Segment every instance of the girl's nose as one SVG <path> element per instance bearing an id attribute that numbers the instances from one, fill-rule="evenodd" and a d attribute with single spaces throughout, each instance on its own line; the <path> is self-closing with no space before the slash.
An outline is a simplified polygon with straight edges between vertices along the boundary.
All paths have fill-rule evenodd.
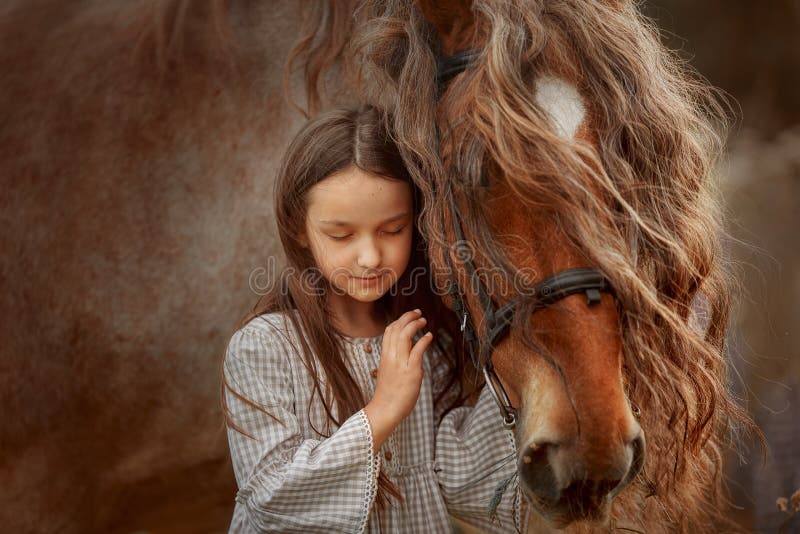
<path id="1" fill-rule="evenodd" d="M 374 268 L 379 266 L 381 261 L 381 254 L 379 249 L 371 239 L 368 239 L 363 242 L 359 249 L 358 258 L 358 265 L 363 268 Z"/>

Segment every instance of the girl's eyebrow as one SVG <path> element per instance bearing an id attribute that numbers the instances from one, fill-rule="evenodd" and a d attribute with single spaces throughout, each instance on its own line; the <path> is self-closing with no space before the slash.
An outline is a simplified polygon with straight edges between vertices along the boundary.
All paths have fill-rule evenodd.
<path id="1" fill-rule="evenodd" d="M 345 221 L 335 220 L 318 220 L 319 223 L 331 225 L 336 226 L 351 226 L 351 223 Z M 381 225 L 401 219 L 407 216 L 409 212 L 402 212 L 386 219 L 380 223 Z"/>

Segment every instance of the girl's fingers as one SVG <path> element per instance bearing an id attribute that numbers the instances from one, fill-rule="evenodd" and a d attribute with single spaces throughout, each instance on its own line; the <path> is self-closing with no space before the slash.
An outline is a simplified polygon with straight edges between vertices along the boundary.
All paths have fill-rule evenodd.
<path id="1" fill-rule="evenodd" d="M 384 332 L 383 349 L 383 354 L 388 354 L 395 355 L 399 352 L 407 352 L 410 348 L 410 340 L 414 334 L 424 323 L 417 325 L 414 323 L 420 318 L 421 310 L 417 309 L 405 313 L 388 325 Z M 406 328 L 410 325 L 413 329 L 411 335 L 405 334 Z M 403 347 L 399 343 L 405 343 L 405 351 L 400 351 Z"/>
<path id="2" fill-rule="evenodd" d="M 417 319 L 421 316 L 421 311 L 418 309 L 417 309 L 407 312 L 400 316 L 397 320 L 392 323 L 396 328 L 397 330 L 401 330 L 407 325 L 411 322 Z"/>
<path id="3" fill-rule="evenodd" d="M 414 319 L 414 314 L 418 311 L 416 310 L 405 313 L 395 320 L 388 324 L 384 333 L 384 338 L 389 341 L 388 347 L 394 351 L 394 345 L 397 335 L 409 321 Z"/>
<path id="4" fill-rule="evenodd" d="M 433 334 L 429 332 L 424 335 L 416 342 L 409 355 L 409 366 L 416 366 L 421 364 L 422 357 L 425 351 L 433 340 Z"/>
<path id="5" fill-rule="evenodd" d="M 406 347 L 410 350 L 412 340 L 415 335 L 420 328 L 424 327 L 427 321 L 424 317 L 420 317 L 420 318 L 410 322 L 403 328 L 398 337 L 397 344 L 403 342 L 407 343 Z"/>

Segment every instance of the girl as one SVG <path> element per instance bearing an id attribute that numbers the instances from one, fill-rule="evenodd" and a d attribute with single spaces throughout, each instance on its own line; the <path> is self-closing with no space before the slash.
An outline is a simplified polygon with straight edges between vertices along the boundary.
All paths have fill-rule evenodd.
<path id="1" fill-rule="evenodd" d="M 381 115 L 372 108 L 330 112 L 309 123 L 290 145 L 277 179 L 274 199 L 278 230 L 288 263 L 273 291 L 266 295 L 233 335 L 224 360 L 223 396 L 231 455 L 239 489 L 230 532 L 282 531 L 303 532 L 451 532 L 448 513 L 490 532 L 518 531 L 520 523 L 512 434 L 504 429 L 495 404 L 484 388 L 474 406 L 462 406 L 459 360 L 440 342 L 454 337 L 452 315 L 432 292 L 420 238 L 414 227 L 419 199 Z M 444 339 L 433 345 L 434 331 Z"/>

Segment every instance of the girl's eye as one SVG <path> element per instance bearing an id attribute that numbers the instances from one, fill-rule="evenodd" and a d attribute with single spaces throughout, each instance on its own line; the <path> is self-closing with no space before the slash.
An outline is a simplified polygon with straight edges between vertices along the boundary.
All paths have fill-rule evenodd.
<path id="1" fill-rule="evenodd" d="M 401 233 L 405 228 L 405 226 L 402 227 L 394 231 L 386 231 L 385 233 L 389 234 L 390 235 L 397 235 Z"/>
<path id="2" fill-rule="evenodd" d="M 352 234 L 349 234 L 341 236 L 328 235 L 329 238 L 335 241 L 344 241 L 352 237 Z M 403 232 L 406 226 L 404 226 L 394 231 L 384 231 L 385 234 L 393 235 L 397 235 Z"/>

